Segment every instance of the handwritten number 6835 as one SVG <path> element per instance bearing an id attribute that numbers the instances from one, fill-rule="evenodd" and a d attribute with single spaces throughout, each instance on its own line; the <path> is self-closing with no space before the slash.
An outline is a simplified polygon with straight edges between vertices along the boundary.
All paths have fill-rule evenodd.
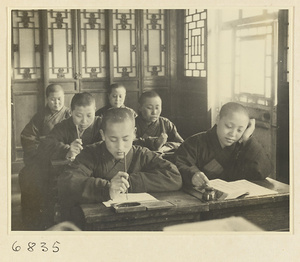
<path id="1" fill-rule="evenodd" d="M 37 248 L 33 248 L 37 245 L 36 244 L 35 242 L 28 242 L 28 246 L 27 251 L 32 252 L 37 250 Z M 61 243 L 57 241 L 56 240 L 52 246 L 52 252 L 56 253 L 60 250 L 58 246 Z M 21 246 L 17 244 L 17 241 L 15 241 L 12 246 L 12 250 L 16 252 L 19 252 L 21 250 Z M 46 246 L 48 244 L 45 242 L 40 242 L 41 251 L 46 252 L 50 249 Z"/>

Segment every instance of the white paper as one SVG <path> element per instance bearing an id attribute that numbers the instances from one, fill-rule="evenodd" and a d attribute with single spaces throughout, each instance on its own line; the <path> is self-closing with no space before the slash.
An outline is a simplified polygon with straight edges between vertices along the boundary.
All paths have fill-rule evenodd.
<path id="1" fill-rule="evenodd" d="M 231 182 L 230 183 L 238 187 L 246 189 L 249 193 L 250 194 L 246 196 L 248 197 L 258 196 L 274 194 L 278 194 L 278 192 L 273 190 L 268 189 L 246 180 L 240 180 Z"/>
<path id="2" fill-rule="evenodd" d="M 121 194 L 116 198 L 114 200 L 110 200 L 102 203 L 107 207 L 109 207 L 113 204 L 118 204 L 130 202 L 138 202 L 140 203 L 148 201 L 160 201 L 148 193 L 128 193 L 128 199 L 126 198 L 126 194 Z"/>
<path id="3" fill-rule="evenodd" d="M 172 150 L 173 148 L 169 146 L 165 145 L 161 147 L 157 152 L 162 153 L 168 152 Z"/>

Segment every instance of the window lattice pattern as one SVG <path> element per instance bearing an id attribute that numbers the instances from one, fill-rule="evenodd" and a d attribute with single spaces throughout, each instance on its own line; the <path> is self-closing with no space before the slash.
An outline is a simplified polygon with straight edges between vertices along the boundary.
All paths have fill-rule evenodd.
<path id="1" fill-rule="evenodd" d="M 235 70 L 235 76 L 234 89 L 235 97 L 238 101 L 248 103 L 258 104 L 269 107 L 272 100 L 272 93 L 274 89 L 274 39 L 273 41 L 274 31 L 273 23 L 261 23 L 259 24 L 245 25 L 237 27 L 236 34 Z"/>
<path id="2" fill-rule="evenodd" d="M 137 47 L 136 40 L 135 14 L 135 10 L 122 10 L 118 9 L 113 11 L 113 35 L 114 57 L 114 77 L 136 77 L 136 51 Z"/>
<path id="3" fill-rule="evenodd" d="M 81 10 L 80 15 L 81 44 L 80 48 L 81 52 L 82 76 L 84 78 L 89 78 L 106 77 L 106 70 L 105 56 L 106 52 L 105 39 L 105 17 L 104 10 Z"/>
<path id="4" fill-rule="evenodd" d="M 144 19 L 143 18 L 144 28 L 144 59 L 145 63 L 144 70 L 145 77 L 161 76 L 165 76 L 165 55 L 166 51 L 165 36 L 165 10 L 145 10 L 143 15 Z"/>
<path id="5" fill-rule="evenodd" d="M 39 23 L 39 16 L 38 11 L 30 10 L 22 10 L 20 11 L 12 11 L 12 48 L 14 73 L 13 76 L 14 79 L 36 79 L 40 78 L 40 56 Z"/>
<path id="6" fill-rule="evenodd" d="M 51 10 L 47 12 L 48 14 L 48 32 L 49 54 L 49 78 L 74 78 L 72 63 L 73 47 L 72 41 L 71 20 L 71 14 L 70 10 Z"/>
<path id="7" fill-rule="evenodd" d="M 207 68 L 206 61 L 206 48 L 207 50 L 206 43 L 207 17 L 207 11 L 204 9 L 201 10 L 197 9 L 190 9 L 185 11 L 185 30 L 184 51 L 184 55 L 185 61 L 184 70 L 185 76 L 194 77 L 206 77 L 206 73 Z"/>

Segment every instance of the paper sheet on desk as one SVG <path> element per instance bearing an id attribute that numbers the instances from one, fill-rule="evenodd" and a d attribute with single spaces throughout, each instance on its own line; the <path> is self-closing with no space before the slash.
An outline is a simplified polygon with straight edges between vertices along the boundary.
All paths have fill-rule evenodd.
<path id="1" fill-rule="evenodd" d="M 261 196 L 263 195 L 278 194 L 278 192 L 261 186 L 246 180 L 240 180 L 231 182 L 229 182 L 239 187 L 247 189 L 249 193 L 250 194 L 245 197 Z"/>
<path id="2" fill-rule="evenodd" d="M 116 199 L 107 201 L 102 203 L 107 207 L 109 207 L 113 204 L 118 204 L 130 202 L 140 202 L 140 203 L 148 201 L 160 201 L 148 193 L 128 193 L 128 199 L 126 198 L 126 194 L 120 194 Z"/>
<path id="3" fill-rule="evenodd" d="M 173 148 L 169 146 L 165 145 L 161 147 L 157 152 L 162 153 L 166 153 L 172 150 L 173 150 Z"/>
<path id="4" fill-rule="evenodd" d="M 229 182 L 220 179 L 210 180 L 210 186 L 220 191 L 228 193 L 232 193 L 244 191 L 249 193 L 246 197 L 260 196 L 265 195 L 276 194 L 279 192 L 272 190 L 268 189 L 258 185 L 246 180 L 240 180 Z M 232 198 L 236 198 L 234 197 L 229 197 Z"/>

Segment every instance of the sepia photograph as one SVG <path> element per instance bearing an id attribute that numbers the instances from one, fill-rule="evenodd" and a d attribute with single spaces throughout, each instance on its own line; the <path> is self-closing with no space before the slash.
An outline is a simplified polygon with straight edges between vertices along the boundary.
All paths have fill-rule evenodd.
<path id="1" fill-rule="evenodd" d="M 39 230 L 56 229 L 59 222 L 70 221 L 81 230 L 139 230 L 148 231 L 170 229 L 184 230 L 187 222 L 189 230 L 205 230 L 206 226 L 215 231 L 220 224 L 222 229 L 248 231 L 248 229 L 289 231 L 289 22 L 289 10 L 279 9 L 150 9 L 140 10 L 51 9 L 45 10 L 11 10 L 12 106 L 12 230 Z"/>
<path id="2" fill-rule="evenodd" d="M 266 243 L 276 236 L 276 244 L 295 233 L 294 212 L 295 192 L 293 158 L 294 104 L 294 9 L 289 5 L 245 6 L 214 6 L 194 3 L 184 8 L 182 2 L 180 7 L 118 5 L 114 7 L 82 5 L 15 7 L 7 8 L 7 109 L 8 125 L 7 187 L 7 225 L 5 231 L 9 238 L 10 254 L 21 260 L 21 254 L 52 254 L 43 256 L 51 261 L 66 251 L 67 236 L 75 236 L 72 249 L 80 249 L 83 237 L 95 237 L 106 247 L 128 240 L 122 249 L 151 252 L 155 244 L 167 242 L 174 247 L 181 245 L 176 241 L 186 236 L 186 243 L 199 241 L 203 252 L 205 240 L 210 242 L 209 250 L 213 250 L 213 239 L 223 237 L 225 254 L 229 252 L 230 239 L 240 240 L 240 248 L 251 237 L 259 243 Z M 176 251 L 155 257 L 154 261 L 196 261 L 192 253 L 176 256 Z M 125 261 L 147 261 L 151 258 L 140 259 L 127 255 Z M 131 240 L 142 245 L 141 249 L 129 249 Z M 117 253 L 104 261 L 118 261 L 121 256 Z M 256 246 L 252 243 L 252 256 L 243 261 L 253 261 Z M 80 259 L 73 253 L 73 261 L 84 261 L 83 255 Z M 242 261 L 231 254 L 228 261 Z M 139 237 L 148 239 L 139 243 Z M 269 240 L 263 242 L 262 235 Z M 91 246 L 98 246 L 96 240 Z"/>

